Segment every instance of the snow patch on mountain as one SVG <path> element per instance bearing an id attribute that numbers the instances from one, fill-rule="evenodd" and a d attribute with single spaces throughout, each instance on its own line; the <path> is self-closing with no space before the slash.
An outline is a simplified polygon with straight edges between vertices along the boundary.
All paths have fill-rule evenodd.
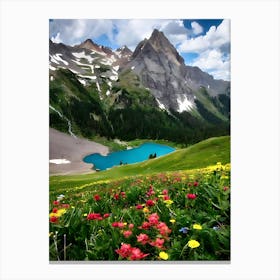
<path id="1" fill-rule="evenodd" d="M 186 96 L 185 98 L 182 102 L 182 100 L 179 99 L 181 98 L 177 98 L 177 101 L 179 108 L 178 112 L 188 111 L 194 107 L 194 105 L 191 101 L 190 102 Z"/>
<path id="2" fill-rule="evenodd" d="M 83 58 L 89 61 L 89 63 L 91 63 L 97 58 L 94 58 L 88 55 L 86 55 L 84 51 L 82 52 L 78 52 L 80 53 L 73 52 L 72 55 L 80 59 Z"/>

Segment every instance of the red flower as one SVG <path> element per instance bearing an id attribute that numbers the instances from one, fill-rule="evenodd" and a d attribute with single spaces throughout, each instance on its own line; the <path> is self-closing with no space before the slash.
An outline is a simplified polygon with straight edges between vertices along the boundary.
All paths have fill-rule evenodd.
<path id="1" fill-rule="evenodd" d="M 115 194 L 114 197 L 115 200 L 119 200 L 119 194 Z"/>
<path id="2" fill-rule="evenodd" d="M 168 195 L 164 195 L 163 199 L 166 200 L 170 200 L 170 197 Z"/>
<path id="3" fill-rule="evenodd" d="M 146 203 L 147 206 L 154 206 L 154 204 L 155 204 L 153 200 L 147 200 Z"/>
<path id="4" fill-rule="evenodd" d="M 114 227 L 118 227 L 119 222 L 118 224 L 118 222 L 113 222 L 112 225 Z"/>
<path id="5" fill-rule="evenodd" d="M 136 204 L 136 209 L 138 209 L 138 210 L 143 208 L 144 207 L 140 204 L 138 204 L 137 206 Z"/>
<path id="6" fill-rule="evenodd" d="M 125 192 L 121 192 L 122 197 L 125 198 L 126 197 L 126 193 Z"/>
<path id="7" fill-rule="evenodd" d="M 194 187 L 195 185 L 195 187 L 199 185 L 199 184 L 196 180 L 193 184 Z"/>
<path id="8" fill-rule="evenodd" d="M 149 222 L 143 222 L 142 226 L 138 227 L 141 229 L 143 229 L 148 230 L 150 227 L 151 226 Z"/>
<path id="9" fill-rule="evenodd" d="M 116 251 L 121 257 L 125 258 L 130 256 L 132 247 L 130 246 L 132 245 L 128 244 L 123 243 L 120 249 L 117 249 Z"/>
<path id="10" fill-rule="evenodd" d="M 164 222 L 160 222 L 157 226 L 157 228 L 162 236 L 167 236 L 170 232 L 171 234 L 171 231 L 168 227 Z"/>
<path id="11" fill-rule="evenodd" d="M 53 223 L 57 223 L 58 222 L 58 218 L 56 216 L 52 216 L 51 218 L 50 216 L 50 222 Z"/>
<path id="12" fill-rule="evenodd" d="M 159 221 L 159 217 L 157 213 L 155 213 L 151 214 L 148 218 L 150 226 L 151 225 L 157 225 Z"/>
<path id="13" fill-rule="evenodd" d="M 166 189 L 165 188 L 162 192 L 163 195 L 168 195 L 168 190 Z"/>
<path id="14" fill-rule="evenodd" d="M 102 220 L 101 214 L 99 213 L 89 213 L 87 217 L 88 220 Z"/>
<path id="15" fill-rule="evenodd" d="M 189 193 L 191 194 L 187 194 L 187 198 L 190 199 L 194 200 L 197 196 L 195 195 L 197 194 L 193 194 Z"/>
<path id="16" fill-rule="evenodd" d="M 57 213 L 58 209 L 57 208 L 53 208 L 52 212 L 55 213 Z"/>
<path id="17" fill-rule="evenodd" d="M 230 188 L 226 186 L 224 186 L 223 190 L 226 191 Z"/>
<path id="18" fill-rule="evenodd" d="M 123 234 L 125 238 L 128 238 L 132 233 L 132 231 L 128 230 L 126 231 L 124 231 Z"/>
<path id="19" fill-rule="evenodd" d="M 163 245 L 165 241 L 164 239 L 156 238 L 156 240 L 149 243 L 150 245 L 158 248 L 161 249 L 163 248 Z"/>
<path id="20" fill-rule="evenodd" d="M 141 251 L 139 248 L 134 247 L 131 249 L 131 253 L 130 258 L 132 260 L 138 260 L 144 258 L 150 254 L 145 254 L 142 252 Z"/>
<path id="21" fill-rule="evenodd" d="M 58 201 L 53 201 L 53 205 L 59 205 L 60 203 L 60 201 L 56 200 Z"/>
<path id="22" fill-rule="evenodd" d="M 140 244 L 144 245 L 149 242 L 149 236 L 146 234 L 140 233 L 137 237 L 137 242 L 142 243 Z"/>
<path id="23" fill-rule="evenodd" d="M 97 194 L 98 195 L 94 195 L 94 200 L 96 201 L 100 201 L 101 199 L 99 195 Z"/>
<path id="24" fill-rule="evenodd" d="M 71 206 L 68 204 L 62 204 L 61 207 L 64 208 L 69 208 Z"/>

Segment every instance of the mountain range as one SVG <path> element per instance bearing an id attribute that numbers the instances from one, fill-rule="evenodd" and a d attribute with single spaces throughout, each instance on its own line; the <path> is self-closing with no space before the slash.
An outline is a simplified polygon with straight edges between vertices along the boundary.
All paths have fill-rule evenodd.
<path id="1" fill-rule="evenodd" d="M 74 136 L 79 135 L 89 138 L 99 135 L 109 138 L 117 137 L 124 140 L 128 140 L 137 138 L 164 139 L 186 143 L 193 143 L 208 137 L 229 134 L 230 114 L 230 81 L 217 80 L 207 73 L 196 67 L 185 65 L 184 60 L 162 32 L 155 29 L 149 38 L 139 42 L 133 53 L 126 45 L 114 51 L 107 47 L 99 45 L 89 39 L 76 46 L 68 46 L 61 43 L 57 44 L 49 40 L 50 117 L 50 126 L 69 133 Z"/>

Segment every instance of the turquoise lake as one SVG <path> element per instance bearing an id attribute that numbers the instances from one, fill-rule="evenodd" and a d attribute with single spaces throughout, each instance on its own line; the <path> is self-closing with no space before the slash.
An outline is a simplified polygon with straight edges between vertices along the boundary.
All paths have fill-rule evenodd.
<path id="1" fill-rule="evenodd" d="M 156 157 L 159 157 L 165 155 L 174 151 L 175 149 L 169 146 L 153 143 L 144 143 L 138 147 L 131 149 L 115 152 L 109 153 L 108 155 L 104 156 L 98 153 L 95 153 L 87 156 L 82 160 L 87 163 L 91 163 L 94 165 L 94 169 L 105 170 L 114 166 L 119 166 L 123 164 L 129 164 L 141 162 L 149 159 L 150 154 L 155 155 L 156 153 Z"/>

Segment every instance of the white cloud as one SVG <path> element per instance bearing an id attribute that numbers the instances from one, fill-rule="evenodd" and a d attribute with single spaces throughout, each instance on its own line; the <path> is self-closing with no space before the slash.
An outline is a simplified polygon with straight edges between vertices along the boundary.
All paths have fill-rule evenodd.
<path id="1" fill-rule="evenodd" d="M 195 66 L 196 66 L 205 71 L 211 74 L 217 79 L 230 80 L 230 63 L 229 56 L 224 56 L 222 52 L 218 50 L 212 49 L 214 50 L 207 50 L 201 53 L 195 61 L 190 65 Z"/>
<path id="2" fill-rule="evenodd" d="M 194 52 L 199 53 L 208 49 L 218 48 L 222 48 L 224 45 L 229 44 L 230 40 L 230 24 L 228 20 L 223 20 L 221 24 L 216 28 L 215 26 L 212 26 L 205 35 L 202 35 L 194 38 L 188 39 L 183 42 L 179 45 L 179 51 L 184 52 Z"/>
<path id="3" fill-rule="evenodd" d="M 203 28 L 202 27 L 199 23 L 195 22 L 191 22 L 192 30 L 193 28 L 193 33 L 196 35 L 201 34 L 203 32 Z"/>
<path id="4" fill-rule="evenodd" d="M 89 38 L 98 37 L 105 33 L 111 40 L 113 37 L 113 24 L 112 20 L 90 20 L 84 19 L 66 20 L 62 20 L 56 19 L 50 23 L 50 35 L 52 38 L 56 38 L 59 32 L 59 37 L 60 41 L 66 44 L 71 45 L 77 44 Z"/>

